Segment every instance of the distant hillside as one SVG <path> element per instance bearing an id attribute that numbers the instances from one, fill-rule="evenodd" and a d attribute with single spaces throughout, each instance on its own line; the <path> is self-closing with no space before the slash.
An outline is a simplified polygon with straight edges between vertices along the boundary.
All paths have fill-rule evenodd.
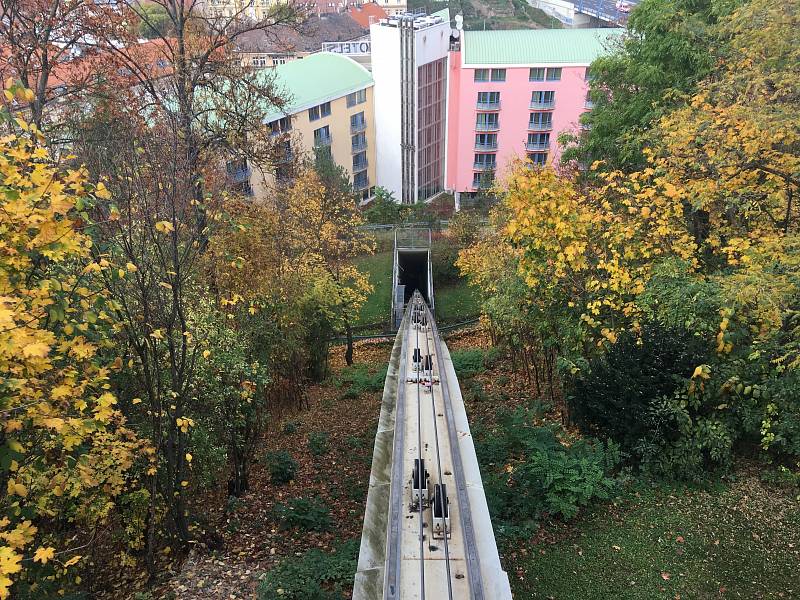
<path id="1" fill-rule="evenodd" d="M 538 9 L 532 7 L 524 0 L 408 0 L 409 9 L 424 8 L 428 13 L 448 7 L 452 15 L 460 13 L 464 15 L 464 25 L 466 30 L 533 28 L 561 28 L 561 23 Z"/>

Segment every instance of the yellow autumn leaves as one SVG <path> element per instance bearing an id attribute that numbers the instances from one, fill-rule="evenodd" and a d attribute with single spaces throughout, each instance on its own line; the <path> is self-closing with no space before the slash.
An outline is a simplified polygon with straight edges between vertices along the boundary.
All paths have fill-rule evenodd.
<path id="1" fill-rule="evenodd" d="M 56 545 L 35 542 L 40 534 L 34 523 L 38 515 L 47 516 L 68 509 L 77 521 L 90 526 L 106 514 L 112 498 L 123 488 L 125 470 L 130 467 L 141 446 L 134 433 L 124 430 L 124 420 L 115 408 L 116 399 L 107 389 L 110 369 L 98 358 L 98 348 L 111 333 L 111 312 L 93 279 L 114 268 L 106 260 L 94 261 L 90 256 L 91 240 L 81 232 L 77 207 L 110 197 L 103 184 L 91 185 L 84 170 L 60 170 L 50 158 L 35 127 L 21 127 L 27 135 L 0 137 L 0 231 L 2 235 L 0 258 L 0 375 L 5 385 L 0 388 L 0 404 L 3 408 L 3 451 L 8 460 L 3 467 L 5 483 L 0 499 L 0 511 L 7 516 L 0 521 L 0 600 L 10 597 L 13 582 L 31 563 L 50 564 L 60 552 Z M 64 562 L 64 568 L 77 564 L 79 557 Z M 81 469 L 69 467 L 77 461 Z M 23 92 L 6 90 L 16 96 Z"/>

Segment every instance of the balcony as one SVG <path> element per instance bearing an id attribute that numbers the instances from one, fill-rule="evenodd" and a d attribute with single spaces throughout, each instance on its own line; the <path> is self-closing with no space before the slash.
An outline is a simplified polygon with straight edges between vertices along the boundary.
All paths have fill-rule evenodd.
<path id="1" fill-rule="evenodd" d="M 362 142 L 352 144 L 351 151 L 351 153 L 357 153 L 366 150 L 367 146 L 367 141 L 365 140 Z"/>
<path id="2" fill-rule="evenodd" d="M 351 134 L 355 134 L 366 130 L 367 126 L 366 120 L 360 122 L 352 123 L 350 128 Z"/>
<path id="3" fill-rule="evenodd" d="M 483 143 L 485 144 L 477 143 L 475 144 L 474 149 L 480 151 L 493 151 L 497 150 L 498 145 L 496 141 L 492 143 Z"/>
<path id="4" fill-rule="evenodd" d="M 362 179 L 364 180 L 354 180 L 353 187 L 354 191 L 358 192 L 368 188 L 369 186 L 369 182 L 367 178 Z"/>
<path id="5" fill-rule="evenodd" d="M 330 135 L 326 136 L 315 136 L 314 143 L 314 147 L 323 147 L 330 146 L 332 142 L 332 139 Z"/>
<path id="6" fill-rule="evenodd" d="M 529 122 L 528 130 L 533 131 L 547 131 L 552 130 L 552 122 L 550 121 L 541 123 Z"/>
<path id="7" fill-rule="evenodd" d="M 530 110 L 549 110 L 554 108 L 554 101 L 544 102 L 536 102 L 532 101 L 530 104 Z"/>
<path id="8" fill-rule="evenodd" d="M 368 166 L 368 160 L 364 159 L 353 164 L 353 172 L 357 172 L 365 170 Z"/>
<path id="9" fill-rule="evenodd" d="M 494 102 L 483 102 L 477 101 L 476 106 L 477 110 L 482 111 L 499 111 L 501 106 L 499 100 Z"/>
<path id="10" fill-rule="evenodd" d="M 549 142 L 542 143 L 526 143 L 526 151 L 536 152 L 547 151 L 549 148 Z"/>
<path id="11" fill-rule="evenodd" d="M 481 132 L 494 132 L 499 130 L 499 123 L 476 123 L 475 130 Z"/>
<path id="12" fill-rule="evenodd" d="M 473 170 L 485 172 L 486 171 L 494 171 L 496 168 L 496 163 L 492 162 L 491 163 L 475 162 L 473 165 Z"/>
<path id="13" fill-rule="evenodd" d="M 473 190 L 487 190 L 492 188 L 494 184 L 494 181 L 490 179 L 485 181 L 483 180 L 477 181 L 473 181 L 472 186 Z"/>

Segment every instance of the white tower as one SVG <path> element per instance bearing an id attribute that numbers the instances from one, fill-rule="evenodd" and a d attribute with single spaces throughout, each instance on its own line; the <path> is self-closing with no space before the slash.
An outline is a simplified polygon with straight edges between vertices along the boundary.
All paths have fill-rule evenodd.
<path id="1" fill-rule="evenodd" d="M 408 14 L 394 15 L 371 26 L 375 111 L 377 171 L 377 183 L 391 191 L 399 201 L 411 204 L 429 199 L 443 190 L 445 180 L 448 56 L 451 31 L 449 11 L 445 9 L 432 15 Z"/>

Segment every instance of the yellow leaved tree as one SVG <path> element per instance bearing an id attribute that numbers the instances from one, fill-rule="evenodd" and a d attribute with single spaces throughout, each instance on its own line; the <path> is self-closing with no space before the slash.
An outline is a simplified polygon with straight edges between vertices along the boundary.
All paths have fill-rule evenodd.
<path id="1" fill-rule="evenodd" d="M 50 581 L 56 586 L 69 567 L 79 562 L 92 542 L 92 529 L 106 518 L 126 485 L 126 474 L 143 449 L 135 434 L 127 428 L 110 390 L 109 375 L 122 364 L 109 359 L 109 340 L 115 328 L 106 299 L 98 290 L 94 277 L 110 266 L 90 259 L 91 240 L 80 230 L 90 204 L 109 195 L 102 184 L 90 185 L 83 170 L 63 170 L 51 158 L 37 129 L 17 119 L 21 134 L 0 137 L 0 428 L 0 600 L 10 597 L 12 586 L 34 594 Z M 45 577 L 29 577 L 30 569 L 49 569 Z M 11 86 L 5 94 L 24 96 L 25 90 Z M 67 540 L 62 532 L 71 531 Z"/>

